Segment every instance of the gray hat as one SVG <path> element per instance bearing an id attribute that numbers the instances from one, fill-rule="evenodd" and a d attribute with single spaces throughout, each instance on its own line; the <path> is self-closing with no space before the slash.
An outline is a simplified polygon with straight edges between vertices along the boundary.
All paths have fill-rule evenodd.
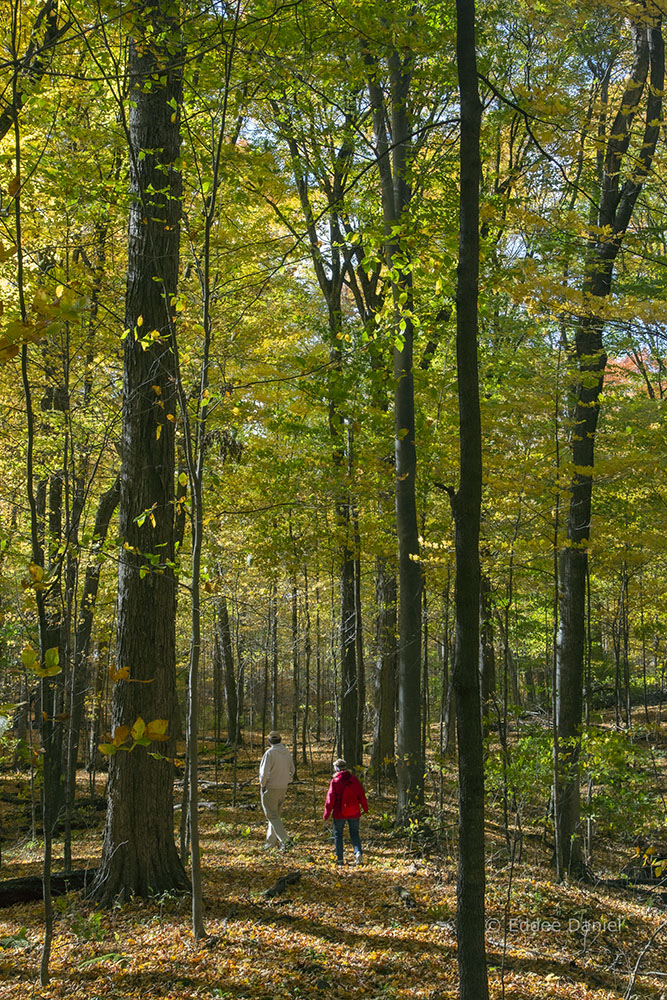
<path id="1" fill-rule="evenodd" d="M 270 743 L 281 743 L 281 734 L 277 731 L 271 731 L 268 735 L 268 739 Z"/>
<path id="2" fill-rule="evenodd" d="M 337 759 L 333 765 L 333 770 L 337 773 L 348 769 L 347 762 L 343 759 Z"/>

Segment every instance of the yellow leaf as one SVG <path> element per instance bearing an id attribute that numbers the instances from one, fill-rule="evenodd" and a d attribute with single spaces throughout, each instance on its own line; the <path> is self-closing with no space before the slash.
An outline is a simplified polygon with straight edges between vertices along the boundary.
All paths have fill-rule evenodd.
<path id="1" fill-rule="evenodd" d="M 119 680 L 128 680 L 130 673 L 130 668 L 126 666 L 117 670 L 116 669 L 115 664 L 111 663 L 109 667 L 109 674 L 111 679 L 114 683 Z"/>
<path id="2" fill-rule="evenodd" d="M 133 726 L 131 732 L 132 739 L 136 741 L 142 738 L 145 732 L 146 726 L 142 718 L 138 717 Z"/>
<path id="3" fill-rule="evenodd" d="M 156 428 L 156 440 L 159 440 L 161 435 L 162 429 L 162 425 L 158 424 Z"/>
<path id="4" fill-rule="evenodd" d="M 129 726 L 124 725 L 119 727 L 114 731 L 113 738 L 113 746 L 118 747 L 127 740 L 130 732 Z"/>
<path id="5" fill-rule="evenodd" d="M 163 741 L 167 739 L 168 720 L 160 719 L 155 719 L 148 723 L 144 734 L 152 741 Z"/>
<path id="6" fill-rule="evenodd" d="M 18 176 L 15 176 L 10 182 L 8 188 L 8 192 L 10 197 L 14 197 L 18 193 L 20 186 L 20 181 Z"/>

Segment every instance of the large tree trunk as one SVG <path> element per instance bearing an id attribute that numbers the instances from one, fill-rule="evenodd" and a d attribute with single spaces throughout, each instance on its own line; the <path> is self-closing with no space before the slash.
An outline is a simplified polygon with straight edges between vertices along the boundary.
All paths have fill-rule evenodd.
<path id="1" fill-rule="evenodd" d="M 174 574 L 175 360 L 172 341 L 179 254 L 179 224 L 181 208 L 181 176 L 174 165 L 180 149 L 179 112 L 181 89 L 180 33 L 177 7 L 168 0 L 145 4 L 129 45 L 130 111 L 129 137 L 132 202 L 130 213 L 123 398 L 120 534 L 123 541 L 119 563 L 116 658 L 118 670 L 129 668 L 129 679 L 118 680 L 113 688 L 112 727 L 132 726 L 137 718 L 168 720 L 170 740 L 160 745 L 164 757 L 158 761 L 139 746 L 131 753 L 119 751 L 109 760 L 109 800 L 102 856 L 93 890 L 97 899 L 106 904 L 134 893 L 143 897 L 163 891 L 188 888 L 188 881 L 173 840 L 173 778 L 174 734 L 179 722 L 175 685 L 175 627 L 176 595 Z"/>
<path id="2" fill-rule="evenodd" d="M 480 138 L 481 112 L 477 83 L 474 0 L 457 0 L 457 60 L 461 106 L 459 258 L 457 276 L 457 364 L 460 429 L 460 485 L 452 500 L 455 523 L 456 577 L 456 629 L 454 673 L 459 761 L 459 851 L 457 890 L 457 929 L 460 1000 L 487 1000 L 488 992 L 485 946 L 485 920 L 484 777 L 479 672 L 479 632 L 480 576 L 479 545 L 482 481 L 482 456 L 477 353 L 478 319 Z"/>
<path id="3" fill-rule="evenodd" d="M 572 430 L 570 445 L 573 469 L 566 543 L 560 554 L 560 593 L 556 688 L 556 709 L 559 751 L 558 773 L 560 786 L 557 791 L 559 836 L 564 865 L 571 872 L 582 870 L 580 826 L 579 746 L 582 721 L 585 632 L 586 585 L 591 524 L 594 448 L 606 359 L 603 344 L 603 323 L 594 309 L 577 326 L 572 356 L 576 379 L 571 391 Z M 598 216 L 595 220 L 583 287 L 584 295 L 598 301 L 610 295 L 614 265 L 640 192 L 651 167 L 661 124 L 664 81 L 664 48 L 659 11 L 649 3 L 644 8 L 644 19 L 636 19 L 631 26 L 634 48 L 633 65 L 615 118 L 610 127 L 601 171 Z M 632 126 L 649 80 L 642 141 L 633 155 L 628 179 L 621 185 L 621 173 L 632 136 Z"/>

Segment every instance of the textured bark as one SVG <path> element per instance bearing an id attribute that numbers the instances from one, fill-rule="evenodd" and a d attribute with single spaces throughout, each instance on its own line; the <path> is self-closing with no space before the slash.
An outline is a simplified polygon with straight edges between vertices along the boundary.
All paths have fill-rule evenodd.
<path id="1" fill-rule="evenodd" d="M 479 542 L 482 482 L 482 458 L 477 349 L 478 326 L 480 132 L 481 112 L 477 83 L 474 0 L 457 0 L 457 61 L 461 108 L 459 260 L 457 274 L 457 364 L 460 429 L 460 484 L 452 502 L 455 524 L 456 578 L 456 632 L 454 662 L 454 678 L 459 756 L 459 852 L 457 890 L 457 948 L 460 1000 L 487 1000 L 488 992 L 485 946 L 485 923 L 484 776 L 479 674 L 479 628 L 480 582 Z"/>
<path id="2" fill-rule="evenodd" d="M 582 869 L 579 781 L 579 742 L 582 719 L 584 658 L 586 626 L 586 584 L 591 523 L 594 449 L 606 359 L 603 343 L 603 323 L 594 310 L 577 325 L 572 356 L 576 379 L 571 388 L 572 431 L 570 440 L 571 460 L 575 470 L 571 484 L 566 546 L 561 550 L 559 573 L 560 591 L 556 689 L 556 713 L 560 755 L 558 801 L 559 838 L 565 867 L 574 873 Z M 664 82 L 664 48 L 659 10 L 648 2 L 631 26 L 634 49 L 633 65 L 616 115 L 610 125 L 601 171 L 599 210 L 589 248 L 583 290 L 592 300 L 606 298 L 611 292 L 614 265 L 638 197 L 651 166 L 659 136 Z M 645 90 L 647 94 L 641 145 L 632 157 L 627 180 L 621 184 L 621 176 L 632 135 L 633 126 Z"/>
<path id="3" fill-rule="evenodd" d="M 112 726 L 133 725 L 137 718 L 168 720 L 170 740 L 158 745 L 163 759 L 157 760 L 140 747 L 130 753 L 119 751 L 109 761 L 109 800 L 102 855 L 93 891 L 97 899 L 106 904 L 134 893 L 143 897 L 162 891 L 187 888 L 188 882 L 173 840 L 173 777 L 174 733 L 179 724 L 175 684 L 175 580 L 171 564 L 174 558 L 175 394 L 175 357 L 172 347 L 174 300 L 177 288 L 181 178 L 174 164 L 180 153 L 179 108 L 181 95 L 180 36 L 176 5 L 156 2 L 144 5 L 129 44 L 130 110 L 130 170 L 132 197 L 130 215 L 125 324 L 128 331 L 125 341 L 121 457 L 120 534 L 123 541 L 119 563 L 116 655 L 118 668 L 129 668 L 130 680 L 118 680 L 113 689 Z"/>

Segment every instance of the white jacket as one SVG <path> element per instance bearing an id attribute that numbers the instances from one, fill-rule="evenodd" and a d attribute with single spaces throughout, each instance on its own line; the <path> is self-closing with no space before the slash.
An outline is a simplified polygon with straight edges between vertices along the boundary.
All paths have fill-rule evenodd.
<path id="1" fill-rule="evenodd" d="M 281 743 L 277 743 L 268 748 L 262 758 L 259 771 L 259 779 L 262 789 L 279 787 L 286 788 L 293 778 L 294 772 L 294 764 L 291 752 Z"/>

